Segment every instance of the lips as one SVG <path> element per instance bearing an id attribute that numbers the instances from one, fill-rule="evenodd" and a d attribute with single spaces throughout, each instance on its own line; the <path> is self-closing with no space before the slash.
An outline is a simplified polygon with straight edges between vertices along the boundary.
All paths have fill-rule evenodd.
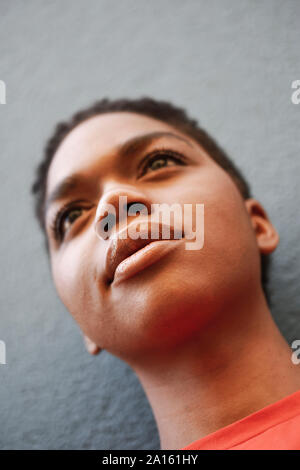
<path id="1" fill-rule="evenodd" d="M 110 283 L 114 281 L 115 272 L 120 263 L 149 244 L 157 242 L 161 243 L 162 240 L 177 240 L 184 237 L 181 231 L 177 231 L 171 226 L 160 223 L 155 223 L 148 221 L 139 222 L 130 224 L 130 228 L 135 230 L 139 234 L 139 238 L 135 239 L 130 238 L 130 234 L 126 232 L 126 238 L 120 238 L 121 232 L 118 233 L 116 237 L 112 239 L 107 252 L 105 266 L 105 273 Z M 151 238 L 151 231 L 155 234 L 155 238 Z M 122 232 L 124 237 L 125 230 L 129 230 L 129 226 Z"/>

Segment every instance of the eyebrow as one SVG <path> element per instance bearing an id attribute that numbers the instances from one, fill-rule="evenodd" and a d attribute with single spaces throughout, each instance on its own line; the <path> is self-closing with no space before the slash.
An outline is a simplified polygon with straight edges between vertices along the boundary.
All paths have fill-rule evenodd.
<path id="1" fill-rule="evenodd" d="M 161 131 L 154 132 L 134 137 L 128 140 L 117 148 L 117 153 L 121 159 L 128 157 L 130 155 L 135 155 L 138 153 L 143 151 L 155 141 L 163 137 L 171 137 L 183 141 L 191 147 L 194 147 L 190 141 L 179 135 L 171 132 Z M 66 198 L 68 194 L 83 183 L 87 179 L 78 173 L 68 176 L 55 187 L 46 200 L 44 206 L 44 218 L 51 204 Z"/>

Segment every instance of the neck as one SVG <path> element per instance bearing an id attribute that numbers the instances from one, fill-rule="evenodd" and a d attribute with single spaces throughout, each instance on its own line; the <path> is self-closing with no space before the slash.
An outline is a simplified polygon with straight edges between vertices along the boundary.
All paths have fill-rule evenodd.
<path id="1" fill-rule="evenodd" d="M 272 318 L 262 292 L 251 302 L 247 299 L 248 303 L 218 315 L 218 320 L 209 325 L 196 334 L 193 340 L 175 350 L 164 352 L 157 358 L 142 360 L 132 365 L 147 395 L 157 423 L 162 449 L 179 449 L 276 401 L 300 389 L 300 373 L 291 360 L 291 350 L 279 331 Z"/>

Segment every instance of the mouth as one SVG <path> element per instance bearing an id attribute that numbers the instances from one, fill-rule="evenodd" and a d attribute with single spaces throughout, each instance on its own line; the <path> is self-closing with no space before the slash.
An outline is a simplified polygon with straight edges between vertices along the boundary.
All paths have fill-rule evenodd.
<path id="1" fill-rule="evenodd" d="M 106 277 L 109 284 L 116 284 L 133 276 L 159 260 L 176 247 L 184 238 L 182 231 L 175 230 L 174 227 L 165 224 L 151 222 L 148 220 L 142 222 L 132 223 L 122 231 L 118 232 L 114 238 L 112 239 L 107 252 L 105 266 Z M 135 233 L 131 230 L 134 229 L 139 238 L 134 239 L 128 237 L 127 230 L 130 230 L 130 234 Z"/>

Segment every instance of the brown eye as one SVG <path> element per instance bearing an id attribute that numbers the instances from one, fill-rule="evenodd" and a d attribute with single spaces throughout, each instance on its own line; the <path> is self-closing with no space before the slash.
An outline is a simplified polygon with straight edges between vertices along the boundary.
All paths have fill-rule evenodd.
<path id="1" fill-rule="evenodd" d="M 164 158 L 160 157 L 150 163 L 149 168 L 153 171 L 162 167 L 169 166 L 171 166 L 175 164 L 174 160 L 169 157 Z"/>
<path id="2" fill-rule="evenodd" d="M 89 204 L 85 201 L 73 201 L 72 203 L 68 203 L 59 210 L 54 217 L 53 221 L 50 224 L 50 231 L 53 235 L 59 245 L 64 239 L 66 232 L 69 230 L 76 220 L 78 218 L 85 212 L 91 209 L 94 205 Z"/>
<path id="3" fill-rule="evenodd" d="M 82 208 L 72 208 L 70 209 L 66 209 L 68 210 L 62 212 L 62 214 L 58 214 L 58 216 L 55 225 L 55 234 L 58 239 L 63 240 L 65 234 L 69 229 L 74 222 L 82 213 L 84 209 Z"/>
<path id="4" fill-rule="evenodd" d="M 70 210 L 69 210 L 67 214 L 65 214 L 62 221 L 61 222 L 61 228 L 63 235 L 69 229 L 72 224 L 82 213 L 83 209 L 81 208 L 75 208 Z"/>
<path id="5" fill-rule="evenodd" d="M 158 170 L 162 168 L 178 165 L 182 165 L 184 164 L 182 160 L 178 157 L 166 154 L 159 154 L 149 159 L 146 163 L 143 168 L 141 176 L 154 171 Z"/>

